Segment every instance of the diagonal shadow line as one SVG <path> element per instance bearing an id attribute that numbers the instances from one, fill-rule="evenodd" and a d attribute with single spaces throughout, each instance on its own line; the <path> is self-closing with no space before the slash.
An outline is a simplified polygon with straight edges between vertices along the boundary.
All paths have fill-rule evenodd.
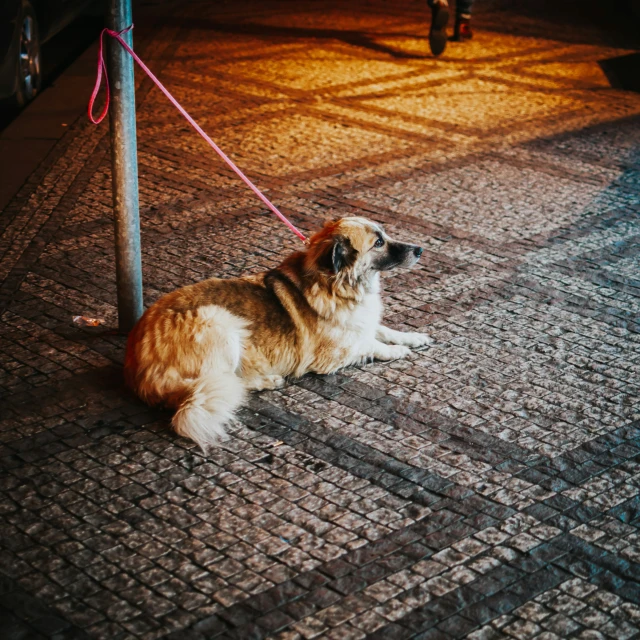
<path id="1" fill-rule="evenodd" d="M 182 18 L 180 22 L 182 28 L 198 30 L 208 29 L 228 34 L 312 39 L 333 40 L 338 40 L 350 45 L 364 48 L 400 59 L 412 59 L 417 60 L 432 59 L 432 55 L 419 55 L 407 53 L 382 44 L 376 41 L 374 37 L 409 37 L 414 38 L 421 37 L 414 34 L 396 33 L 378 33 L 374 35 L 361 31 L 351 30 L 293 27 L 276 26 L 252 23 L 239 23 L 219 22 L 202 18 Z"/>

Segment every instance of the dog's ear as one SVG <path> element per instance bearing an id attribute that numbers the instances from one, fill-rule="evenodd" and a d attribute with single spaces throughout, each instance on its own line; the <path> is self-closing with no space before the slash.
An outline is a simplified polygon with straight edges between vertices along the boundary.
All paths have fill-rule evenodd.
<path id="1" fill-rule="evenodd" d="M 341 236 L 335 236 L 331 256 L 331 261 L 334 273 L 336 274 L 353 264 L 355 257 L 356 251 L 352 246 L 348 238 Z"/>
<path id="2" fill-rule="evenodd" d="M 352 265 L 355 261 L 357 251 L 353 248 L 349 239 L 341 235 L 326 236 L 317 246 L 318 250 L 316 264 L 321 270 L 329 272 L 333 274 L 338 274 L 344 269 Z"/>

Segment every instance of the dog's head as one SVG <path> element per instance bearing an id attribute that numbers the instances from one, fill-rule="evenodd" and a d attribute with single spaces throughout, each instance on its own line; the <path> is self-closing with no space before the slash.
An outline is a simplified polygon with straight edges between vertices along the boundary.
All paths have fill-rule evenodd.
<path id="1" fill-rule="evenodd" d="M 415 245 L 394 241 L 387 235 L 381 225 L 361 217 L 346 217 L 326 223 L 323 229 L 311 238 L 307 256 L 307 267 L 318 271 L 330 281 L 342 289 L 346 286 L 356 290 L 366 291 L 377 280 L 379 272 L 386 271 L 399 267 L 408 267 L 416 263 L 422 253 L 422 248 Z"/>

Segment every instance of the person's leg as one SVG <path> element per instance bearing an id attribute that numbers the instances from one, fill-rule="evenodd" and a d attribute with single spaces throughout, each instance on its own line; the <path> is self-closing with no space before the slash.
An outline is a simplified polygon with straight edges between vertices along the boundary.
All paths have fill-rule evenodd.
<path id="1" fill-rule="evenodd" d="M 471 39 L 473 35 L 471 29 L 470 23 L 473 0 L 457 0 L 456 5 L 456 16 L 453 39 L 455 41 L 461 41 Z"/>
<path id="2" fill-rule="evenodd" d="M 446 31 L 449 15 L 447 0 L 427 0 L 428 5 L 431 9 L 432 15 L 429 37 L 430 48 L 434 56 L 438 56 L 445 50 L 447 42 L 447 35 Z"/>

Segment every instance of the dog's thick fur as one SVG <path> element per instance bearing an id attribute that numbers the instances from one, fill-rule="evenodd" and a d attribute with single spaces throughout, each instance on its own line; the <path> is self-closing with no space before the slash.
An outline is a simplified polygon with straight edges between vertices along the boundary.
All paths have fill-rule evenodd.
<path id="1" fill-rule="evenodd" d="M 328 223 L 311 238 L 308 248 L 290 256 L 278 267 L 266 273 L 228 280 L 214 278 L 178 290 L 163 297 L 146 311 L 129 336 L 125 364 L 125 377 L 129 386 L 146 402 L 177 409 L 172 423 L 176 431 L 204 447 L 217 442 L 224 434 L 224 426 L 242 403 L 248 390 L 274 389 L 282 386 L 286 376 L 298 377 L 308 372 L 327 374 L 349 365 L 373 359 L 390 360 L 406 357 L 410 348 L 425 345 L 432 341 L 424 334 L 398 332 L 381 325 L 382 307 L 379 282 L 379 271 L 411 266 L 417 261 L 422 251 L 418 246 L 391 241 L 379 225 L 361 217 L 348 217 Z"/>

